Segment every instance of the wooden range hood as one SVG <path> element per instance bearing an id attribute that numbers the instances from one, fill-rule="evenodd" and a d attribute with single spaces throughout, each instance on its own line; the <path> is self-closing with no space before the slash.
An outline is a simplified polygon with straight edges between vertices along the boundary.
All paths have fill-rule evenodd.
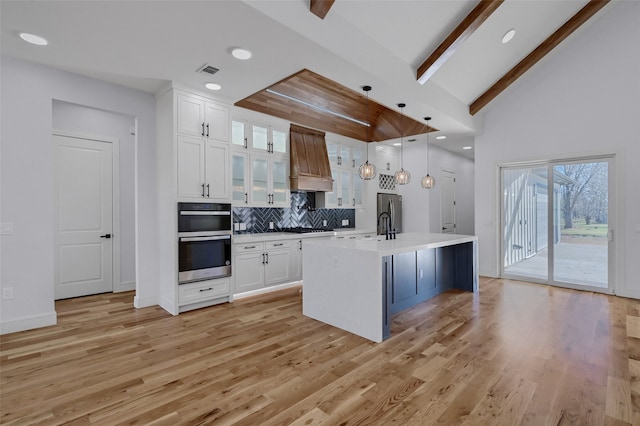
<path id="1" fill-rule="evenodd" d="M 321 131 L 310 129 L 292 124 L 290 130 L 290 188 L 294 191 L 314 191 L 329 192 L 333 190 L 333 182 L 329 160 L 325 142 L 325 133 Z"/>

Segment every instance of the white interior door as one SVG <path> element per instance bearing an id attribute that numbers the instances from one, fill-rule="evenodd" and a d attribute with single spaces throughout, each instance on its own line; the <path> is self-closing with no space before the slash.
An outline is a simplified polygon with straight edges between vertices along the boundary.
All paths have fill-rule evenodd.
<path id="1" fill-rule="evenodd" d="M 56 231 L 55 264 L 55 299 L 60 299 L 113 291 L 113 256 L 112 219 L 113 191 L 112 168 L 113 156 L 111 143 L 101 141 L 58 135 L 53 135 L 56 153 L 56 208 L 55 227 Z"/>
<path id="2" fill-rule="evenodd" d="M 442 233 L 453 234 L 456 232 L 455 219 L 455 175 L 453 172 L 442 170 L 441 195 L 441 214 L 442 228 L 441 226 Z"/>

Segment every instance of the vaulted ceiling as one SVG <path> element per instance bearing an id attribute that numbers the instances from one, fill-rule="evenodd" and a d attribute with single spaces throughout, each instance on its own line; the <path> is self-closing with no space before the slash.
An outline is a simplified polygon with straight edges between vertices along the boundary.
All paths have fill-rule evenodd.
<path id="1" fill-rule="evenodd" d="M 563 40 L 575 36 L 584 21 L 587 25 L 610 8 L 606 1 L 594 0 L 482 0 L 437 1 L 433 0 L 313 0 L 123 1 L 19 1 L 3 0 L 0 4 L 1 53 L 154 93 L 162 89 L 170 80 L 202 92 L 207 81 L 221 84 L 223 89 L 213 95 L 234 104 L 306 68 L 357 93 L 363 85 L 371 85 L 370 99 L 394 112 L 399 101 L 406 103 L 405 116 L 421 123 L 424 116 L 433 116 L 431 124 L 449 138 L 439 144 L 448 149 L 457 150 L 460 144 L 468 144 L 481 128 L 482 114 L 491 101 L 525 77 L 545 55 L 561 54 Z M 23 31 L 39 34 L 51 42 L 45 47 L 28 45 L 16 36 Z M 238 61 L 229 54 L 236 45 L 251 50 L 254 56 L 248 61 Z M 205 62 L 221 70 L 212 76 L 196 72 Z M 511 28 L 517 30 L 513 41 L 501 44 L 501 37 Z M 417 81 L 430 69 L 424 85 Z"/>

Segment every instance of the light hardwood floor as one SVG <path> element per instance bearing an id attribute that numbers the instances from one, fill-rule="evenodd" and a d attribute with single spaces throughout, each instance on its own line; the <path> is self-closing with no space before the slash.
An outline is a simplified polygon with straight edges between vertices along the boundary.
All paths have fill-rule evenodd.
<path id="1" fill-rule="evenodd" d="M 58 326 L 0 336 L 0 423 L 8 425 L 47 424 L 138 424 L 171 425 L 183 424 L 296 425 L 429 425 L 433 424 L 516 425 L 640 425 L 640 301 L 511 281 L 482 278 L 479 293 L 448 292 L 393 317 L 392 337 L 379 345 L 303 316 L 298 288 L 170 317 L 159 307 L 132 309 L 133 293 L 92 296 L 57 302 Z"/>

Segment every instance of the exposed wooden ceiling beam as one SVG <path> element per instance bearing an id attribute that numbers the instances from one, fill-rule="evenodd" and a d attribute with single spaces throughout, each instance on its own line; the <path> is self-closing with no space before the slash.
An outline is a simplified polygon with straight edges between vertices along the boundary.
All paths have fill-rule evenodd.
<path id="1" fill-rule="evenodd" d="M 418 68 L 417 73 L 417 79 L 422 85 L 432 77 L 435 73 L 475 31 L 498 7 L 502 4 L 503 0 L 481 0 L 476 6 L 450 34 Z"/>
<path id="2" fill-rule="evenodd" d="M 565 39 L 608 3 L 611 0 L 591 0 L 586 5 L 535 49 L 486 91 L 470 104 L 469 109 L 470 114 L 474 115 L 495 98 Z"/>
<path id="3" fill-rule="evenodd" d="M 310 11 L 321 19 L 324 19 L 326 15 L 332 6 L 335 0 L 310 0 Z"/>

